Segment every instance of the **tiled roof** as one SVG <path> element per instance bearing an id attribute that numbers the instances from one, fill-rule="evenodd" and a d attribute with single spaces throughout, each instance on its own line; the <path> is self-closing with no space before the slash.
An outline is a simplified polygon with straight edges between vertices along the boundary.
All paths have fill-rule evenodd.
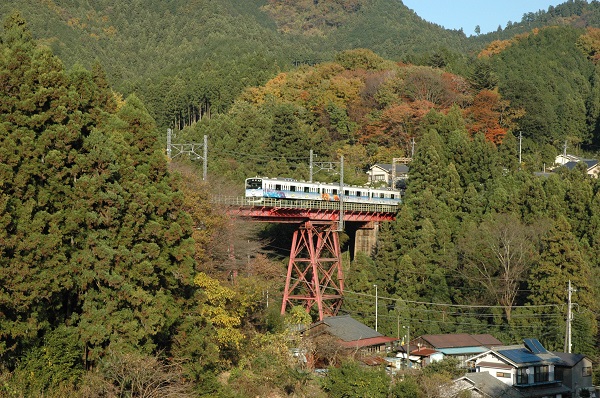
<path id="1" fill-rule="evenodd" d="M 491 375 L 487 372 L 476 372 L 474 373 L 469 373 L 455 381 L 467 381 L 476 390 L 489 397 L 518 398 L 524 397 L 524 395 L 514 388 L 504 383 Z"/>
<path id="2" fill-rule="evenodd" d="M 396 172 L 403 173 L 408 173 L 409 169 L 409 166 L 405 164 L 400 163 L 396 163 L 398 164 L 395 164 Z M 383 169 L 389 173 L 391 173 L 392 169 L 392 164 L 378 163 L 370 167 L 378 167 L 382 169 Z"/>
<path id="3" fill-rule="evenodd" d="M 351 341 L 344 341 L 341 345 L 347 348 L 359 348 L 373 346 L 383 345 L 398 340 L 392 337 L 381 336 L 379 337 L 375 337 L 357 340 Z"/>
<path id="4" fill-rule="evenodd" d="M 585 355 L 581 354 L 568 353 L 560 352 L 552 352 L 552 353 L 560 358 L 566 366 L 571 367 L 575 366 L 578 363 L 585 358 Z M 559 364 L 562 365 L 564 364 Z"/>
<path id="5" fill-rule="evenodd" d="M 326 324 L 328 327 L 328 332 L 346 342 L 354 341 L 379 337 L 385 337 L 380 333 L 362 323 L 357 321 L 347 314 L 343 316 L 339 316 L 327 317 L 315 324 Z"/>

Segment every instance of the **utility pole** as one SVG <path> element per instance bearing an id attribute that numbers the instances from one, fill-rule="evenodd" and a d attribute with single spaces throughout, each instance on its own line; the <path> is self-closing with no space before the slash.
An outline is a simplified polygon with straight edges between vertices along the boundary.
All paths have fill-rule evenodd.
<path id="1" fill-rule="evenodd" d="M 412 137 L 411 150 L 411 158 L 414 158 L 415 144 L 415 139 L 416 138 Z"/>
<path id="2" fill-rule="evenodd" d="M 207 140 L 207 135 L 204 135 L 203 138 L 203 180 L 206 181 L 207 179 L 207 162 L 208 150 L 207 145 L 208 147 Z"/>
<path id="3" fill-rule="evenodd" d="M 573 319 L 572 310 L 572 292 L 576 291 L 576 289 L 573 289 L 571 285 L 571 280 L 569 280 L 568 285 L 568 297 L 567 316 L 564 352 L 571 353 L 572 345 L 572 317 Z"/>
<path id="4" fill-rule="evenodd" d="M 410 355 L 410 324 L 406 326 L 403 326 L 403 328 L 407 329 L 407 336 L 406 334 L 407 339 L 405 352 L 406 356 L 406 361 L 407 367 L 411 368 Z"/>
<path id="5" fill-rule="evenodd" d="M 567 153 L 567 142 L 569 141 L 565 140 L 564 149 L 563 155 L 566 157 Z"/>
<path id="6" fill-rule="evenodd" d="M 373 286 L 375 287 L 375 331 L 379 330 L 378 329 L 378 287 L 375 283 Z"/>
<path id="7" fill-rule="evenodd" d="M 523 163 L 522 162 L 522 133 L 520 130 L 519 135 L 519 164 Z"/>

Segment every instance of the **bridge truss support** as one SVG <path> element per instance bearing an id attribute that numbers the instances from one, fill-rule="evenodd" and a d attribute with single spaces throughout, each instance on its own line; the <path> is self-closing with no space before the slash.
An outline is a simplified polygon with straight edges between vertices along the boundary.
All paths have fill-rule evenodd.
<path id="1" fill-rule="evenodd" d="M 326 316 L 335 316 L 342 305 L 344 282 L 338 232 L 337 227 L 337 222 L 324 222 L 306 221 L 294 232 L 282 304 L 281 313 L 285 313 L 287 305 L 302 304 L 309 313 L 316 304 L 320 321 Z"/>

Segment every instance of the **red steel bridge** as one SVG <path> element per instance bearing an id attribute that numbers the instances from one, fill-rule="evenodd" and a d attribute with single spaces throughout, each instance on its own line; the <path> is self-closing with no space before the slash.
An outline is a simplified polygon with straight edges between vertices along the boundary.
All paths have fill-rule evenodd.
<path id="1" fill-rule="evenodd" d="M 260 222 L 289 223 L 298 225 L 293 235 L 281 310 L 283 315 L 288 305 L 302 303 L 308 312 L 316 306 L 320 321 L 326 316 L 335 316 L 343 303 L 344 281 L 338 232 L 344 229 L 345 223 L 357 223 L 363 225 L 384 221 L 393 221 L 397 210 L 397 206 L 350 203 L 265 198 L 261 199 L 253 198 L 217 197 L 212 200 L 219 205 L 226 206 L 230 215 L 247 218 Z"/>

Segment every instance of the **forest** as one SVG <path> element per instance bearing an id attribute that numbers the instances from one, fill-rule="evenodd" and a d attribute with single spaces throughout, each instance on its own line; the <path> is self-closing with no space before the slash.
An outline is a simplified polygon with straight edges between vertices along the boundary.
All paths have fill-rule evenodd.
<path id="1" fill-rule="evenodd" d="M 375 252 L 351 255 L 347 235 L 343 234 L 345 297 L 341 312 L 373 327 L 376 284 L 380 333 L 394 337 L 408 326 L 412 336 L 441 333 L 489 333 L 509 345 L 536 337 L 550 350 L 563 351 L 569 282 L 574 286 L 573 351 L 599 361 L 600 253 L 600 181 L 589 176 L 584 163 L 550 172 L 557 155 L 564 153 L 600 160 L 600 2 L 575 0 L 532 14 L 484 36 L 446 30 L 423 20 L 399 2 L 390 0 L 314 1 L 265 0 L 233 1 L 133 1 L 118 9 L 109 2 L 24 0 L 18 10 L 0 3 L 3 25 L 0 41 L 0 397 L 198 397 L 314 396 L 435 397 L 432 391 L 458 375 L 452 362 L 393 378 L 382 370 L 365 369 L 326 344 L 309 348 L 330 359 L 329 376 L 323 379 L 290 355 L 290 350 L 303 344 L 295 330 L 316 318 L 297 306 L 284 315 L 279 314 L 292 230 L 287 226 L 249 223 L 231 217 L 210 199 L 216 195 L 242 195 L 244 178 L 255 176 L 308 178 L 310 151 L 320 161 L 345 161 L 345 183 L 365 185 L 369 166 L 399 157 L 412 158 L 405 195 L 394 222 L 381 224 Z M 202 162 L 182 157 L 168 160 L 165 149 L 167 127 L 178 144 L 208 141 L 208 180 L 202 180 Z M 315 179 L 337 182 L 339 175 L 321 169 Z"/>

